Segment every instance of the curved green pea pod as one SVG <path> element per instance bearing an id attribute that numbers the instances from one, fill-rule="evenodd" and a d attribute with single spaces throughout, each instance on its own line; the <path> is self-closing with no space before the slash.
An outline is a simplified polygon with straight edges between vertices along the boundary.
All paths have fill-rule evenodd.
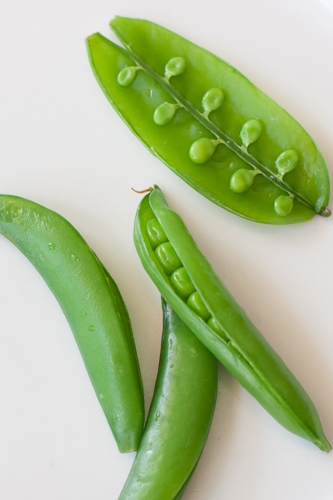
<path id="1" fill-rule="evenodd" d="M 279 423 L 292 432 L 312 442 L 324 451 L 329 451 L 331 447 L 324 435 L 317 412 L 310 398 L 279 356 L 270 346 L 223 284 L 197 246 L 179 215 L 169 208 L 160 189 L 155 187 L 142 201 L 137 212 L 134 229 L 134 239 L 137 251 L 144 267 L 162 295 L 170 304 L 177 314 L 217 358 Z M 206 307 L 215 321 L 207 323 L 176 294 L 161 264 L 156 258 L 146 231 L 146 225 L 149 219 L 157 219 Z M 209 327 L 213 322 L 216 328 Z"/>
<path id="2" fill-rule="evenodd" d="M 284 110 L 252 84 L 241 74 L 228 64 L 214 55 L 179 36 L 151 22 L 135 19 L 117 17 L 111 21 L 111 27 L 126 49 L 120 47 L 97 33 L 87 38 L 87 47 L 92 69 L 107 98 L 124 121 L 149 150 L 185 181 L 200 193 L 222 207 L 245 218 L 259 222 L 273 224 L 288 224 L 310 220 L 316 213 L 327 217 L 331 212 L 326 208 L 329 198 L 329 178 L 324 160 L 315 143 L 302 127 Z M 250 168 L 260 172 L 246 191 L 239 193 L 230 189 L 230 180 L 237 170 Z M 179 107 L 172 119 L 162 128 L 154 122 L 154 111 L 165 102 L 173 103 Z M 126 87 L 117 84 L 117 77 L 123 68 L 136 65 L 140 68 L 133 83 Z M 293 196 L 294 204 L 289 214 L 282 217 L 274 210 L 274 199 L 283 196 Z M 294 151 L 298 158 L 297 165 L 291 170 L 284 170 L 285 176 L 277 168 L 282 161 L 277 161 L 285 151 Z M 176 57 L 185 61 L 182 71 L 169 80 L 164 76 L 165 66 Z M 216 91 L 221 92 L 221 97 L 213 108 L 206 106 L 207 95 L 215 95 Z M 193 143 L 196 154 L 192 155 Z M 207 153 L 207 143 L 211 149 Z"/>
<path id="3" fill-rule="evenodd" d="M 154 394 L 145 429 L 139 448 L 127 481 L 118 500 L 177 500 L 181 498 L 200 457 L 208 435 L 215 407 L 217 388 L 217 365 L 214 357 L 181 320 L 167 303 L 163 299 L 163 333 L 159 369 Z"/>
<path id="4" fill-rule="evenodd" d="M 26 256 L 39 272 L 57 299 L 70 325 L 95 391 L 121 452 L 129 452 L 137 449 L 143 431 L 144 411 L 142 384 L 139 366 L 130 321 L 126 307 L 116 284 L 95 254 L 72 225 L 60 215 L 35 203 L 19 197 L 0 195 L 0 232 L 11 241 Z"/>

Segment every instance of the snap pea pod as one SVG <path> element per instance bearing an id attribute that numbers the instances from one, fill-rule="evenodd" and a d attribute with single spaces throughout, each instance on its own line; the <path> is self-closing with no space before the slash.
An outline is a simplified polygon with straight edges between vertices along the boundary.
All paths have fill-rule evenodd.
<path id="1" fill-rule="evenodd" d="M 129 452 L 137 449 L 143 431 L 144 411 L 142 381 L 130 321 L 126 307 L 116 284 L 94 253 L 73 226 L 59 214 L 28 200 L 14 196 L 0 195 L 0 232 L 11 241 L 26 256 L 39 272 L 57 299 L 71 327 L 96 394 L 111 428 L 120 451 Z"/>
<path id="2" fill-rule="evenodd" d="M 135 460 L 119 500 L 179 500 L 182 496 L 201 455 L 209 432 L 215 406 L 217 390 L 217 366 L 215 357 L 204 346 L 175 313 L 166 301 L 162 299 L 163 315 L 163 333 L 159 367 L 154 394 L 145 430 Z"/>
<path id="3" fill-rule="evenodd" d="M 136 215 L 134 230 L 134 239 L 137 251 L 145 269 L 159 290 L 177 314 L 217 358 L 279 423 L 292 432 L 312 442 L 324 451 L 329 451 L 331 447 L 324 435 L 317 411 L 306 392 L 278 355 L 270 346 L 225 287 L 197 246 L 179 215 L 169 208 L 160 189 L 155 187 L 141 202 Z"/>
<path id="4" fill-rule="evenodd" d="M 124 121 L 149 150 L 192 187 L 218 205 L 247 219 L 270 224 L 287 224 L 310 220 L 316 213 L 326 217 L 331 214 L 326 206 L 329 199 L 329 178 L 324 160 L 314 141 L 291 116 L 232 67 L 214 55 L 179 36 L 151 22 L 135 19 L 117 17 L 111 21 L 111 27 L 124 46 L 125 50 L 97 33 L 87 38 L 87 47 L 92 69 L 107 98 Z"/>

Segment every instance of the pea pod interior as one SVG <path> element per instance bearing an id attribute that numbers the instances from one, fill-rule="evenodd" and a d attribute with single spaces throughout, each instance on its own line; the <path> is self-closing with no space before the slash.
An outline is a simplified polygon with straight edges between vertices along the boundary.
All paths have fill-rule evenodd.
<path id="1" fill-rule="evenodd" d="M 92 69 L 106 96 L 126 123 L 149 150 L 196 190 L 217 204 L 243 217 L 260 222 L 275 224 L 286 224 L 309 220 L 317 213 L 326 216 L 330 213 L 326 207 L 329 197 L 329 181 L 325 162 L 315 143 L 300 125 L 284 110 L 259 90 L 234 68 L 214 55 L 164 28 L 147 21 L 117 17 L 111 23 L 112 28 L 127 50 L 121 48 L 97 33 L 87 38 L 87 46 Z"/>
<path id="2" fill-rule="evenodd" d="M 169 208 L 160 189 L 156 188 L 142 200 L 138 209 L 135 222 L 134 235 L 135 244 L 143 266 L 162 294 L 180 317 L 207 347 L 276 420 L 289 430 L 302 437 L 311 441 L 323 450 L 328 451 L 331 447 L 324 435 L 318 414 L 308 395 L 278 355 L 270 346 L 225 287 L 197 246 L 179 215 Z M 164 232 L 196 290 L 186 301 L 175 290 L 174 286 L 147 233 L 147 222 L 156 218 Z M 195 293 L 199 299 L 194 306 L 189 300 Z"/>
<path id="3" fill-rule="evenodd" d="M 57 299 L 71 327 L 95 391 L 121 452 L 129 452 L 137 449 L 143 431 L 144 411 L 142 381 L 129 317 L 126 307 L 116 284 L 108 272 L 84 240 L 71 224 L 57 213 L 23 198 L 0 195 L 0 232 L 10 240 L 26 256 L 39 272 Z"/>

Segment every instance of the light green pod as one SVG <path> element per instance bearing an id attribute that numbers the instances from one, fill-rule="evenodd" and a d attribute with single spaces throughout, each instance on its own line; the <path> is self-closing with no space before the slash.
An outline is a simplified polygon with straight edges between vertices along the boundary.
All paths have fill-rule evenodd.
<path id="1" fill-rule="evenodd" d="M 217 389 L 217 365 L 214 357 L 181 320 L 167 303 L 163 299 L 163 333 L 159 369 L 154 394 L 145 429 L 139 448 L 127 481 L 118 500 L 180 500 L 202 453 L 209 431 L 215 406 Z"/>
<path id="2" fill-rule="evenodd" d="M 96 33 L 87 38 L 87 48 L 92 69 L 105 95 L 120 116 L 133 132 L 156 157 L 193 188 L 213 202 L 235 214 L 254 221 L 270 224 L 292 224 L 310 220 L 316 213 L 327 218 L 331 213 L 327 206 L 329 199 L 329 178 L 327 168 L 321 153 L 313 140 L 300 124 L 276 103 L 257 88 L 243 75 L 225 61 L 167 29 L 145 20 L 116 17 L 109 24 L 124 48 L 117 45 Z M 230 188 L 230 179 L 239 168 L 262 172 L 248 189 L 240 193 Z M 179 107 L 176 117 L 170 121 L 166 127 L 160 127 L 152 118 L 156 109 L 165 102 L 177 103 Z M 117 77 L 124 67 L 138 65 L 141 69 L 132 85 L 123 88 L 117 81 Z M 293 196 L 293 208 L 285 217 L 278 214 L 274 207 L 274 201 L 280 196 Z M 285 173 L 286 158 L 280 155 L 287 151 L 294 151 L 298 156 L 297 165 L 284 177 L 281 173 L 280 164 Z M 166 65 L 169 72 L 164 73 Z M 214 142 L 207 142 L 211 138 Z"/>
<path id="3" fill-rule="evenodd" d="M 185 323 L 196 334 L 198 338 L 258 401 L 280 424 L 290 431 L 312 442 L 322 450 L 329 451 L 331 446 L 324 435 L 318 414 L 311 400 L 303 388 L 279 356 L 271 347 L 221 281 L 199 249 L 179 215 L 169 208 L 160 188 L 155 188 L 142 201 L 137 212 L 134 230 L 134 239 L 137 251 L 144 267 L 162 295 Z M 195 288 L 203 303 L 214 320 L 203 318 L 187 304 L 171 285 L 162 265 L 158 262 L 146 233 L 147 222 L 152 219 L 157 219 Z"/>
<path id="4" fill-rule="evenodd" d="M 14 244 L 30 261 L 41 275 L 57 299 L 71 327 L 95 391 L 121 452 L 129 452 L 137 449 L 143 431 L 144 409 L 141 376 L 130 321 L 126 307 L 116 284 L 94 253 L 77 231 L 69 222 L 58 214 L 33 202 L 14 196 L 0 195 L 0 232 Z"/>

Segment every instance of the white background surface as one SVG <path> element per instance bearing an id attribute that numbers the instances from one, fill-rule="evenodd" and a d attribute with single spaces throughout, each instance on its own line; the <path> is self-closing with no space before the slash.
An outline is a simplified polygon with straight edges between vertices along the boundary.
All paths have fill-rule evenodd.
<path id="1" fill-rule="evenodd" d="M 0 192 L 32 199 L 64 215 L 81 233 L 116 279 L 129 310 L 142 371 L 147 409 L 151 399 L 157 369 L 161 334 L 160 296 L 142 268 L 132 242 L 132 225 L 140 197 L 129 188 L 143 189 L 155 183 L 161 187 L 171 207 L 181 214 L 199 245 L 235 297 L 305 387 L 317 407 L 328 439 L 333 443 L 333 321 L 332 300 L 333 266 L 333 217 L 291 226 L 272 227 L 249 222 L 220 209 L 191 189 L 146 150 L 120 120 L 103 95 L 89 66 L 83 38 L 98 30 L 114 39 L 107 25 L 114 15 L 144 18 L 160 24 L 217 54 L 232 64 L 294 116 L 314 138 L 323 153 L 333 179 L 332 121 L 333 107 L 333 10 L 318 0 L 246 0 L 194 2 L 190 0 L 169 0 L 163 4 L 152 0 L 59 0 L 55 2 L 15 0 L 0 5 Z M 0 238 L 0 496 L 1 500 L 117 500 L 135 455 L 120 455 L 93 391 L 69 327 L 55 299 L 33 267 L 5 238 Z M 333 487 L 333 453 L 326 454 L 280 427 L 228 373 L 220 366 L 218 403 L 211 431 L 203 456 L 183 500 L 281 500 L 331 500 Z"/>

